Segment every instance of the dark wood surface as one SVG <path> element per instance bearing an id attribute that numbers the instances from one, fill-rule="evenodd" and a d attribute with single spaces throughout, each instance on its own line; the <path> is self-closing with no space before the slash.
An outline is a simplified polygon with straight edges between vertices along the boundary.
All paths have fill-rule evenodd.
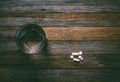
<path id="1" fill-rule="evenodd" d="M 120 1 L 118 0 L 115 1 L 111 0 L 105 0 L 107 1 L 101 0 L 85 0 L 83 1 L 79 0 L 81 1 L 75 0 L 45 0 L 47 1 L 39 0 L 28 0 L 22 1 L 24 0 L 19 1 L 17 0 L 13 1 L 15 0 L 9 0 L 11 1 L 7 0 L 5 1 L 1 0 L 0 3 L 1 3 L 0 10 L 7 13 L 10 12 L 52 12 L 50 13 L 54 12 L 59 13 L 59 12 L 66 13 L 72 13 L 73 11 L 73 13 L 77 12 L 75 13 L 82 12 L 120 12 L 119 9 Z"/>
<path id="2" fill-rule="evenodd" d="M 75 41 L 80 40 L 120 40 L 120 28 L 118 27 L 45 27 L 43 28 L 46 34 L 47 39 L 50 40 L 77 40 Z M 0 30 L 0 38 L 3 39 L 15 39 L 15 35 L 17 31 L 18 27 L 1 27 Z"/>
<path id="3" fill-rule="evenodd" d="M 120 0 L 43 0 L 0 0 L 0 82 L 120 82 L 120 77 L 119 79 L 120 73 Z M 18 28 L 22 25 L 28 23 L 35 23 L 41 25 L 45 31 L 48 40 L 48 44 L 46 47 L 45 53 L 39 54 L 28 55 L 21 52 L 18 49 L 15 42 L 15 34 Z M 71 52 L 79 52 L 81 49 L 83 52 L 83 56 L 84 60 L 80 62 L 73 62 L 70 58 Z"/>
<path id="4" fill-rule="evenodd" d="M 113 81 L 118 82 L 120 81 L 119 77 L 120 73 L 120 47 L 120 42 L 118 41 L 52 41 L 48 42 L 48 47 L 47 45 L 46 53 L 42 54 L 37 54 L 31 55 L 25 54 L 20 52 L 16 46 L 15 41 L 1 40 L 0 43 L 0 80 L 6 82 L 12 81 L 13 82 L 19 81 L 20 82 L 26 82 L 41 81 L 50 82 L 48 81 L 57 82 L 61 81 L 66 82 L 83 81 L 87 82 L 91 81 L 96 82 L 115 82 Z M 73 62 L 70 58 L 71 53 L 74 52 L 79 52 L 77 51 L 82 50 L 84 54 L 83 55 L 84 60 L 78 63 L 79 62 Z"/>
<path id="5" fill-rule="evenodd" d="M 120 68 L 120 55 L 119 57 L 120 51 L 119 53 L 120 47 L 120 42 L 118 41 L 54 41 L 48 42 L 48 45 L 45 52 L 47 53 L 39 54 L 30 55 L 24 54 L 18 51 L 18 49 L 15 43 L 15 41 L 1 41 L 0 45 L 0 66 L 4 67 L 17 67 L 15 66 L 21 67 L 25 67 L 42 68 Z M 79 63 L 73 62 L 70 58 L 71 53 L 74 52 L 80 52 L 78 51 L 82 50 L 84 54 L 83 55 L 84 60 Z"/>
<path id="6" fill-rule="evenodd" d="M 119 79 L 120 74 L 120 70 L 118 69 L 111 69 L 113 70 L 109 69 L 40 69 L 36 68 L 38 69 L 24 68 L 14 68 L 10 69 L 12 68 L 7 69 L 3 68 L 5 69 L 1 69 L 0 72 L 3 75 L 0 75 L 1 76 L 0 80 L 6 82 L 12 82 L 10 81 L 15 82 L 35 82 L 33 81 L 40 82 L 82 82 L 80 81 L 85 82 L 92 82 L 90 81 L 95 82 L 119 82 L 120 78 Z"/>

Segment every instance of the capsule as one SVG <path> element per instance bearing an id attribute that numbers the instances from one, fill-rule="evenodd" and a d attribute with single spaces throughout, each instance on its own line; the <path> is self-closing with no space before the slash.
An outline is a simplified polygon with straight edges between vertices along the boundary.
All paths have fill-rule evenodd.
<path id="1" fill-rule="evenodd" d="M 78 56 L 79 59 L 82 60 L 83 60 L 83 57 L 82 56 Z"/>
<path id="2" fill-rule="evenodd" d="M 79 62 L 81 61 L 77 58 L 73 58 L 73 61 Z"/>
<path id="3" fill-rule="evenodd" d="M 80 54 L 78 53 L 73 52 L 73 53 L 71 54 L 75 56 L 76 54 L 76 56 Z"/>
<path id="4" fill-rule="evenodd" d="M 69 57 L 72 59 L 75 57 L 72 55 Z"/>
<path id="5" fill-rule="evenodd" d="M 79 55 L 82 55 L 84 53 L 81 51 L 80 50 Z"/>
<path id="6" fill-rule="evenodd" d="M 83 56 L 78 56 L 79 59 L 83 58 L 81 57 Z"/>
<path id="7" fill-rule="evenodd" d="M 82 60 L 83 60 L 83 57 L 79 58 Z"/>

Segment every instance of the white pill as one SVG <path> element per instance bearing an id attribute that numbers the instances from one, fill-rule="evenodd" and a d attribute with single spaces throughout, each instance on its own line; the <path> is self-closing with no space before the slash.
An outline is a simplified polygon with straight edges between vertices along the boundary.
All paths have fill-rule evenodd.
<path id="1" fill-rule="evenodd" d="M 75 57 L 72 55 L 69 57 L 72 59 Z"/>
<path id="2" fill-rule="evenodd" d="M 79 59 L 83 58 L 81 57 L 83 56 L 78 56 Z"/>
<path id="3" fill-rule="evenodd" d="M 84 53 L 81 51 L 78 53 L 81 55 Z"/>
<path id="4" fill-rule="evenodd" d="M 83 60 L 82 56 L 80 59 Z"/>
<path id="5" fill-rule="evenodd" d="M 72 55 L 79 55 L 79 53 L 77 53 L 73 52 Z"/>
<path id="6" fill-rule="evenodd" d="M 77 58 L 73 58 L 73 61 L 79 62 L 80 60 Z"/>

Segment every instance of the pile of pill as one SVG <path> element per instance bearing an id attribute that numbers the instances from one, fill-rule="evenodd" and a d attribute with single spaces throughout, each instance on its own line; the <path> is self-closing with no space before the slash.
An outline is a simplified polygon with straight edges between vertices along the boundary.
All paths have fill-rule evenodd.
<path id="1" fill-rule="evenodd" d="M 81 51 L 77 52 L 72 52 L 71 56 L 70 57 L 73 61 L 77 62 L 81 62 L 79 61 L 83 60 L 83 56 L 82 58 L 83 52 Z"/>

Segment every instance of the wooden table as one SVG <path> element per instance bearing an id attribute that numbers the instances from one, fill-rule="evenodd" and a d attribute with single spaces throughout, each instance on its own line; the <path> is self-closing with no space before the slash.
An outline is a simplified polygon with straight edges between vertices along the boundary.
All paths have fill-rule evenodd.
<path id="1" fill-rule="evenodd" d="M 75 0 L 51 0 L 46 1 L 36 0 L 1 0 L 0 3 L 0 82 L 119 82 L 120 80 L 120 23 L 120 0 L 79 0 L 81 1 Z M 25 54 L 19 51 L 16 45 L 15 40 L 15 34 L 18 28 L 22 25 L 27 23 L 34 23 L 38 24 L 42 26 L 46 34 L 48 40 L 46 48 L 45 53 L 31 55 Z M 81 49 L 83 52 L 83 61 L 77 62 L 73 62 L 70 58 L 71 52 L 79 52 Z"/>

